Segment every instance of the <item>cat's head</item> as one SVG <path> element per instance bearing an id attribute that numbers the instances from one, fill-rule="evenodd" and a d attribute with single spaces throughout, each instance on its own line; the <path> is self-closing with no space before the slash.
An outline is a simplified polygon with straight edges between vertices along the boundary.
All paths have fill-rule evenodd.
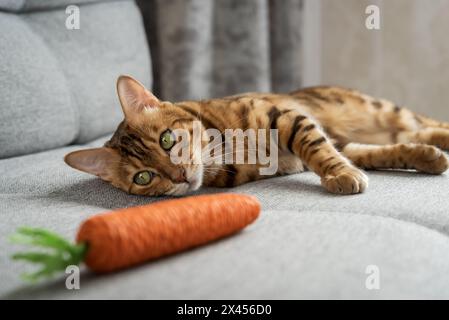
<path id="1" fill-rule="evenodd" d="M 173 148 L 181 139 L 173 133 L 182 129 L 192 138 L 194 117 L 171 103 L 161 101 L 136 80 L 128 76 L 119 76 L 117 83 L 117 91 L 125 118 L 118 127 L 110 140 L 103 147 L 76 151 L 66 155 L 64 160 L 71 167 L 94 175 L 129 193 L 143 195 L 181 195 L 201 187 L 203 176 L 203 166 L 201 162 L 201 148 L 190 148 L 190 160 L 176 165 L 171 159 L 170 155 Z"/>

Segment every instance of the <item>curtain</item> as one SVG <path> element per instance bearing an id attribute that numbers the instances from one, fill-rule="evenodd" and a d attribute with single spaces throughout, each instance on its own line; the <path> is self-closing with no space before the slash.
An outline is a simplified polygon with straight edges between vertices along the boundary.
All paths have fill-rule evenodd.
<path id="1" fill-rule="evenodd" d="M 265 91 L 285 92 L 301 87 L 302 51 L 302 28 L 303 0 L 142 0 L 137 2 L 142 11 L 153 62 L 154 82 L 153 90 L 160 98 L 174 101 L 217 97 L 251 91 Z"/>

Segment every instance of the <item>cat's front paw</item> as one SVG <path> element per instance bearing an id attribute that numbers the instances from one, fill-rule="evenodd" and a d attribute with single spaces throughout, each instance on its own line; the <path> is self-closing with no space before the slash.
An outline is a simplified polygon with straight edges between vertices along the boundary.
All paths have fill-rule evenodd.
<path id="1" fill-rule="evenodd" d="M 443 151 L 436 147 L 428 145 L 417 145 L 413 151 L 415 152 L 414 167 L 419 171 L 432 174 L 440 174 L 446 171 L 449 167 L 449 162 L 446 156 Z"/>
<path id="2" fill-rule="evenodd" d="M 321 179 L 322 184 L 329 192 L 337 194 L 355 194 L 363 192 L 367 188 L 368 184 L 368 178 L 364 172 L 356 168 L 351 168 L 347 169 L 344 169 L 338 172 L 333 175 L 329 175 Z"/>

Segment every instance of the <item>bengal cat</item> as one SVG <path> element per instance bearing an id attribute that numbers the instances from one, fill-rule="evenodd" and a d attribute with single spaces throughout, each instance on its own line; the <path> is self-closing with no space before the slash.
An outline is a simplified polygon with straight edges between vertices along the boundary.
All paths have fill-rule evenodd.
<path id="1" fill-rule="evenodd" d="M 368 187 L 368 178 L 361 169 L 410 169 L 431 174 L 442 174 L 448 167 L 448 161 L 441 149 L 449 150 L 449 125 L 416 114 L 387 100 L 377 99 L 350 89 L 323 86 L 303 89 L 286 94 L 249 93 L 223 98 L 198 101 L 173 102 L 161 101 L 136 80 L 128 76 L 120 76 L 117 82 L 117 90 L 125 118 L 111 138 L 103 147 L 72 152 L 65 157 L 66 163 L 74 168 L 95 175 L 128 193 L 153 196 L 164 195 L 181 195 L 204 186 L 229 187 L 268 177 L 260 174 L 261 163 L 247 164 L 212 163 L 208 165 L 201 163 L 202 149 L 209 141 L 203 140 L 199 148 L 191 148 L 189 163 L 175 164 L 170 159 L 170 151 L 180 140 L 172 133 L 177 129 L 184 129 L 192 136 L 194 120 L 200 121 L 202 132 L 214 127 L 223 133 L 225 129 L 266 129 L 270 136 L 270 129 L 277 129 L 278 141 L 268 143 L 277 145 L 278 167 L 275 175 L 293 174 L 308 169 L 320 176 L 322 185 L 330 192 L 340 194 L 353 194 L 362 192 Z"/>

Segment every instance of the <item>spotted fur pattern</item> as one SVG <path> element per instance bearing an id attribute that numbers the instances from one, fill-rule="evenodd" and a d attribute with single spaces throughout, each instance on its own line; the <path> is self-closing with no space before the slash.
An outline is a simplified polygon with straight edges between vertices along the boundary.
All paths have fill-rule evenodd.
<path id="1" fill-rule="evenodd" d="M 279 166 L 275 175 L 293 174 L 307 169 L 316 173 L 321 179 L 322 185 L 331 193 L 350 194 L 363 192 L 368 184 L 368 178 L 361 169 L 411 169 L 432 174 L 440 174 L 448 168 L 448 161 L 441 149 L 449 150 L 449 125 L 418 115 L 403 107 L 386 100 L 374 98 L 356 91 L 337 87 L 315 87 L 302 89 L 288 94 L 249 93 L 216 99 L 172 103 L 160 101 L 134 79 L 122 76 L 118 82 L 118 92 L 126 118 L 103 148 L 77 151 L 66 156 L 66 162 L 73 167 L 96 175 L 129 193 L 147 195 L 179 195 L 198 189 L 201 185 L 219 187 L 231 187 L 267 177 L 259 174 L 260 164 L 215 164 L 207 166 L 192 163 L 176 165 L 170 162 L 169 154 L 159 146 L 160 134 L 168 129 L 184 128 L 192 134 L 192 121 L 199 120 L 202 124 L 202 129 L 215 128 L 224 133 L 224 129 L 277 129 Z M 154 173 L 151 183 L 145 186 L 133 184 L 133 176 L 141 170 L 148 170 Z M 200 157 L 202 150 L 191 150 L 192 159 Z"/>

